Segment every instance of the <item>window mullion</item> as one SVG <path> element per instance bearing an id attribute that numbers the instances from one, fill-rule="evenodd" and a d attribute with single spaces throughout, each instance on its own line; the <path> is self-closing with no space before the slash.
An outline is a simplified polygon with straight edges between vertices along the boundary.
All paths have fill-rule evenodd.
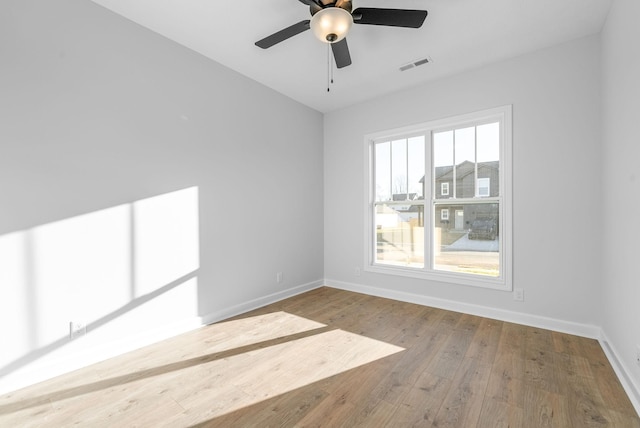
<path id="1" fill-rule="evenodd" d="M 478 170 L 477 143 L 477 126 L 474 126 L 474 184 L 475 190 L 474 188 L 474 193 L 476 197 L 479 196 Z"/>
<path id="2" fill-rule="evenodd" d="M 394 174 L 393 167 L 393 147 L 391 141 L 389 144 L 389 172 L 390 170 L 389 177 L 389 200 L 393 200 L 393 172 Z"/>
<path id="3" fill-rule="evenodd" d="M 408 138 L 404 138 L 405 150 L 405 166 L 406 176 L 405 175 L 406 184 L 405 182 L 406 188 L 406 199 L 409 200 L 409 155 Z"/>
<path id="4" fill-rule="evenodd" d="M 453 142 L 453 160 L 452 171 L 453 199 L 456 199 L 457 195 L 457 179 L 456 156 L 456 134 L 454 129 L 453 132 L 453 136 L 452 134 Z M 435 166 L 434 168 L 434 176 L 435 174 Z"/>
<path id="5" fill-rule="evenodd" d="M 424 238 L 423 236 L 424 247 L 423 251 L 424 255 L 424 265 L 423 270 L 430 273 L 433 269 L 433 255 L 434 251 L 433 238 L 433 234 L 434 218 L 435 214 L 432 203 L 427 204 L 427 201 L 432 201 L 438 191 L 435 187 L 435 170 L 433 167 L 433 137 L 434 133 L 430 131 L 427 138 L 426 134 L 424 140 L 428 146 L 424 149 L 425 157 L 424 161 L 425 179 L 423 185 L 424 202 L 423 211 L 425 218 L 423 223 L 424 229 Z M 427 191 L 427 170 L 429 178 L 429 186 Z"/>

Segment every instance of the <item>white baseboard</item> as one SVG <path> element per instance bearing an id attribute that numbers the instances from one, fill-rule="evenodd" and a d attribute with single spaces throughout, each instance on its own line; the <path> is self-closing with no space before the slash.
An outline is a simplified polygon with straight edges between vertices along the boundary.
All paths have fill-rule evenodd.
<path id="1" fill-rule="evenodd" d="M 608 339 L 603 330 L 599 341 L 609 361 L 617 375 L 624 389 L 638 414 L 640 415 L 640 386 L 630 374 L 631 372 L 623 362 L 624 360 L 619 357 L 620 354 Z"/>
<path id="2" fill-rule="evenodd" d="M 512 311 L 438 298 L 358 284 L 326 279 L 325 284 L 330 287 L 381 297 L 454 311 L 509 322 L 566 333 L 574 335 L 596 339 L 600 338 L 600 328 L 595 326 Z"/>
<path id="3" fill-rule="evenodd" d="M 232 307 L 202 316 L 195 317 L 170 324 L 163 325 L 150 330 L 76 352 L 71 355 L 66 355 L 62 358 L 53 358 L 40 363 L 36 361 L 31 365 L 0 378 L 0 395 L 20 389 L 105 360 L 170 338 L 218 321 L 223 320 L 302 293 L 320 287 L 324 284 L 324 280 L 318 280 L 255 299 Z"/>
<path id="4" fill-rule="evenodd" d="M 212 313 L 202 317 L 202 324 L 205 325 L 220 321 L 238 315 L 245 313 L 250 311 L 285 299 L 324 286 L 324 281 L 322 280 L 315 281 L 264 296 L 233 306 L 229 308 Z"/>

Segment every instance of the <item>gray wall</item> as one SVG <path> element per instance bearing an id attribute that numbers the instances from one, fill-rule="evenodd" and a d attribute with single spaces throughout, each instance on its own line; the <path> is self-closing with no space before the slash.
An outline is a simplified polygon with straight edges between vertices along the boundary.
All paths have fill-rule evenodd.
<path id="1" fill-rule="evenodd" d="M 593 64 L 600 52 L 599 36 L 593 36 L 471 71 L 325 115 L 325 275 L 327 282 L 353 289 L 360 285 L 454 302 L 595 326 L 600 325 L 600 296 L 601 236 L 598 229 L 601 222 L 599 194 L 600 190 L 600 69 Z M 513 104 L 514 274 L 513 285 L 525 290 L 525 302 L 514 302 L 512 293 L 364 272 L 356 277 L 355 268 L 364 265 L 364 135 L 508 104 Z"/>
<path id="2" fill-rule="evenodd" d="M 321 281 L 323 274 L 323 184 L 322 115 L 96 5 L 85 0 L 5 0 L 0 6 L 0 254 L 0 319 L 3 341 L 0 353 L 0 375 L 56 355 L 63 359 L 69 320 L 74 316 L 94 325 L 96 332 L 87 335 L 84 348 L 92 344 L 90 337 L 100 337 L 102 342 L 225 311 L 232 307 Z M 135 283 L 154 267 L 170 272 L 163 277 L 147 277 L 145 286 Z M 182 231 L 195 232 L 195 242 L 180 242 Z M 275 283 L 277 271 L 285 273 L 283 283 Z M 157 203 L 145 199 L 160 196 Z"/>
<path id="3" fill-rule="evenodd" d="M 638 139 L 638 127 L 640 107 L 640 28 L 637 24 L 637 18 L 640 14 L 640 2 L 632 0 L 615 0 L 602 34 L 603 104 L 603 135 L 602 156 L 604 161 L 602 195 L 604 214 L 603 230 L 604 242 L 602 253 L 604 267 L 602 275 L 603 330 L 635 386 L 636 392 L 640 392 L 640 367 L 635 360 L 640 344 L 640 290 L 638 270 L 638 246 L 640 242 L 640 230 L 636 221 L 640 218 L 640 145 Z M 636 402 L 640 404 L 640 396 L 636 396 Z"/>

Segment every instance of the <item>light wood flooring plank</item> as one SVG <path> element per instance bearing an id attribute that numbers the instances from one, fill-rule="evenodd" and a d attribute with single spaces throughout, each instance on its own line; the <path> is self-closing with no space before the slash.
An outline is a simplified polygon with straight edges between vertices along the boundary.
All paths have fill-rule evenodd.
<path id="1" fill-rule="evenodd" d="M 420 376 L 415 383 L 400 400 L 399 404 L 395 406 L 396 409 L 391 420 L 387 426 L 408 427 L 413 427 L 430 426 L 435 420 L 436 414 L 447 395 L 451 387 L 451 380 L 437 376 L 425 371 Z"/>
<path id="2" fill-rule="evenodd" d="M 523 416 L 523 408 L 511 405 L 505 402 L 490 398 L 485 397 L 482 410 L 477 424 L 477 428 L 527 428 Z"/>
<path id="3" fill-rule="evenodd" d="M 511 323 L 504 323 L 501 333 L 501 337 L 497 349 L 486 391 L 486 398 L 497 401 L 503 402 L 511 406 L 522 408 L 524 403 L 525 351 L 525 328 Z"/>
<path id="4" fill-rule="evenodd" d="M 456 373 L 452 380 L 450 389 L 441 406 L 435 418 L 433 425 L 440 427 L 472 427 L 476 426 L 481 412 L 487 383 L 490 375 L 491 366 L 484 364 L 477 360 L 470 358 L 465 358 Z"/>

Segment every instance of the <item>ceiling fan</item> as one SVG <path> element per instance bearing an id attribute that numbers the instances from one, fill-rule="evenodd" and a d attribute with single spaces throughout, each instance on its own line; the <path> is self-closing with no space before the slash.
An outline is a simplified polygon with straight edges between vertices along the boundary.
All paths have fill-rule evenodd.
<path id="1" fill-rule="evenodd" d="M 290 26 L 272 34 L 256 42 L 255 45 L 261 48 L 266 49 L 307 30 L 311 29 L 316 37 L 320 40 L 331 45 L 337 68 L 342 68 L 351 64 L 351 59 L 347 43 L 345 38 L 352 24 L 362 24 L 414 28 L 420 28 L 427 16 L 427 10 L 390 9 L 376 8 L 358 8 L 352 11 L 352 2 L 348 0 L 298 0 L 303 4 L 308 5 L 312 16 L 311 20 L 304 20 Z"/>

